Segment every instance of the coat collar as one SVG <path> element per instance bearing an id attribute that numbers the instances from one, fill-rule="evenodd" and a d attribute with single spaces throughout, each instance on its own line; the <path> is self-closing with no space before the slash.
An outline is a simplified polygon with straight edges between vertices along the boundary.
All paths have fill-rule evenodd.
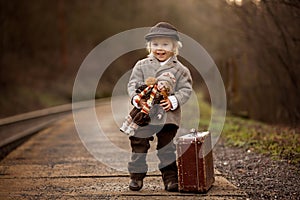
<path id="1" fill-rule="evenodd" d="M 168 61 L 169 62 L 165 63 L 162 67 L 161 65 L 161 68 L 169 67 L 173 67 L 178 61 L 176 56 L 172 56 Z M 157 64 L 160 68 L 160 64 L 158 60 L 151 54 L 148 56 L 151 62 L 153 62 L 154 65 L 154 62 L 156 66 Z"/>

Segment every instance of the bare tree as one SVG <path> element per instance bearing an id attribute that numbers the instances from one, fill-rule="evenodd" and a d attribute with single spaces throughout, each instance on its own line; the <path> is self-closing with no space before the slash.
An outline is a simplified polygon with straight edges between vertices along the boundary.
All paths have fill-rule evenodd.
<path id="1" fill-rule="evenodd" d="M 246 101 L 251 101 L 251 107 L 249 113 L 256 118 L 273 122 L 280 122 L 296 124 L 300 122 L 300 106 L 299 102 L 300 98 L 300 81 L 298 77 L 300 76 L 300 65 L 299 58 L 300 50 L 299 46 L 300 36 L 299 20 L 300 12 L 300 1 L 280 0 L 275 1 L 267 0 L 263 0 L 258 4 L 254 4 L 249 1 L 240 6 L 236 6 L 232 7 L 235 14 L 239 17 L 245 36 L 242 46 L 244 51 L 248 55 L 247 63 L 241 63 L 242 66 L 250 69 L 257 73 L 248 74 L 248 81 L 252 81 L 252 85 L 241 89 L 245 92 L 248 97 Z"/>

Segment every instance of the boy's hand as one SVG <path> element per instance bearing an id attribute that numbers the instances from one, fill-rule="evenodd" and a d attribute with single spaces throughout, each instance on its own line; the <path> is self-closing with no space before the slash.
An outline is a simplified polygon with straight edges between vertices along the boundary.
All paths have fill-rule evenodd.
<path id="1" fill-rule="evenodd" d="M 172 107 L 172 105 L 169 99 L 167 98 L 168 99 L 161 100 L 160 105 L 160 106 L 164 107 L 163 108 L 166 112 L 170 110 Z"/>

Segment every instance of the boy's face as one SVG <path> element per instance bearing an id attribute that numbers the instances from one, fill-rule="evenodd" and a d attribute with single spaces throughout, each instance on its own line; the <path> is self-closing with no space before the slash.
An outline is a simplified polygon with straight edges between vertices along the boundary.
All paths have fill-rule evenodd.
<path id="1" fill-rule="evenodd" d="M 160 61 L 165 61 L 169 58 L 174 54 L 172 50 L 174 49 L 172 39 L 168 38 L 160 37 L 162 38 L 153 38 L 150 43 L 150 45 L 151 51 L 156 58 Z"/>

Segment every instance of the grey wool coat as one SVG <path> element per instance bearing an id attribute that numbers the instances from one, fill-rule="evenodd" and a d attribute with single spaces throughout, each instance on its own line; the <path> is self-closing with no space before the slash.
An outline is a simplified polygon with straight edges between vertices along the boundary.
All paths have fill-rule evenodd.
<path id="1" fill-rule="evenodd" d="M 158 60 L 153 56 L 149 55 L 149 57 L 138 61 L 135 65 L 129 80 L 128 87 L 128 92 L 131 99 L 136 95 L 136 85 L 146 81 L 145 80 L 149 77 L 156 77 L 156 78 L 165 72 L 171 72 L 175 76 L 176 80 L 174 90 L 174 94 L 170 94 L 175 96 L 178 102 L 178 106 L 177 109 L 168 111 L 166 115 L 165 121 L 162 122 L 165 124 L 174 124 L 179 127 L 181 120 L 181 106 L 188 101 L 191 95 L 192 91 L 192 80 L 190 72 L 188 68 L 178 61 L 176 56 L 171 57 L 165 65 L 161 66 Z"/>

